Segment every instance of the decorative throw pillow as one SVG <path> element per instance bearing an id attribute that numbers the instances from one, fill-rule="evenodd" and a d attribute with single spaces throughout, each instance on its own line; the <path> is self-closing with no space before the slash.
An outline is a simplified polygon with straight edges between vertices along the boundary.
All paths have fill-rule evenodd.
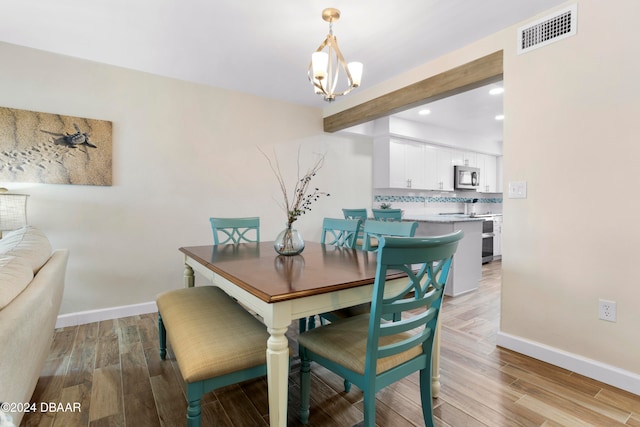
<path id="1" fill-rule="evenodd" d="M 31 226 L 26 226 L 19 229 L 3 233 L 3 237 L 0 240 L 0 254 L 15 256 L 25 259 L 31 266 L 34 274 L 44 265 L 51 255 L 52 249 L 50 242 L 44 233 L 40 230 Z"/>
<path id="2" fill-rule="evenodd" d="M 0 256 L 0 310 L 10 303 L 14 299 L 27 287 L 32 280 L 34 276 L 31 266 L 28 261 L 22 258 L 11 256 Z"/>

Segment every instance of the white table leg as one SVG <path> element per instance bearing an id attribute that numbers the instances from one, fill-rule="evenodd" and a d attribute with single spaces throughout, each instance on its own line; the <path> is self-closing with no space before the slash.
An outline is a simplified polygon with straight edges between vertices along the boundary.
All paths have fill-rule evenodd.
<path id="1" fill-rule="evenodd" d="M 269 414 L 271 427 L 286 427 L 287 421 L 288 386 L 289 364 L 289 348 L 288 341 L 285 335 L 287 328 L 268 328 L 268 331 L 271 335 L 267 343 L 267 373 L 269 401 Z"/>
<path id="2" fill-rule="evenodd" d="M 184 283 L 185 287 L 194 287 L 195 281 L 194 275 L 194 271 L 192 267 L 189 264 L 185 263 L 184 278 Z"/>

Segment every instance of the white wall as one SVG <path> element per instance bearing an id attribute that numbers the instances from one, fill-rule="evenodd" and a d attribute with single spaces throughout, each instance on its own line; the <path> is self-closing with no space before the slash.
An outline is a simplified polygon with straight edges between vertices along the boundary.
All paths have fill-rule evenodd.
<path id="1" fill-rule="evenodd" d="M 363 90 L 349 99 L 349 103 L 357 104 L 499 50 L 504 50 L 504 189 L 509 181 L 527 181 L 528 199 L 504 199 L 503 254 L 503 282 L 500 342 L 518 350 L 640 394 L 640 341 L 637 330 L 640 323 L 640 275 L 637 245 L 640 240 L 639 218 L 640 200 L 628 194 L 636 180 L 640 151 L 638 140 L 640 133 L 640 59 L 637 54 L 637 37 L 630 36 L 640 13 L 640 3 L 636 0 L 579 0 L 577 35 L 520 56 L 516 54 L 517 29 L 522 23 L 419 67 L 367 91 Z M 618 317 L 616 324 L 598 320 L 598 298 L 617 301 Z M 342 104 L 324 109 L 327 116 L 351 106 Z"/>
<path id="2" fill-rule="evenodd" d="M 322 216 L 341 216 L 342 206 L 370 206 L 372 198 L 371 162 L 372 150 L 369 138 L 325 134 L 322 130 L 322 114 L 320 110 L 184 82 L 0 43 L 0 106 L 113 121 L 113 187 L 34 184 L 30 186 L 0 181 L 0 186 L 30 194 L 28 213 L 30 223 L 44 229 L 55 248 L 69 248 L 71 252 L 61 313 L 65 314 L 149 302 L 162 290 L 182 286 L 183 263 L 178 247 L 213 244 L 208 217 L 213 216 L 261 216 L 261 238 L 271 241 L 284 226 L 286 218 L 274 199 L 281 200 L 277 182 L 257 146 L 269 152 L 276 148 L 285 175 L 295 185 L 297 149 L 301 146 L 301 164 L 309 167 L 316 152 L 326 153 L 325 166 L 314 180 L 316 185 L 332 195 L 319 201 L 311 212 L 296 223 L 306 239 L 319 240 Z"/>

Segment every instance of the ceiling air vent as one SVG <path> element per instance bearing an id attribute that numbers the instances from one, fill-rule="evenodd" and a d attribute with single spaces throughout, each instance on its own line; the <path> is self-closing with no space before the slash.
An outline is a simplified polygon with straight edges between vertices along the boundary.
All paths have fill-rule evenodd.
<path id="1" fill-rule="evenodd" d="M 518 55 L 532 50 L 566 38 L 575 34 L 577 27 L 577 3 L 556 12 L 552 15 L 542 18 L 519 28 L 518 51 Z"/>

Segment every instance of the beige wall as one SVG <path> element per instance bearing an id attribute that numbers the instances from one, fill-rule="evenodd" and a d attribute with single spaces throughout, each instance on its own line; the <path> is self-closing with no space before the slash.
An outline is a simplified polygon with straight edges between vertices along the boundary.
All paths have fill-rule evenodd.
<path id="1" fill-rule="evenodd" d="M 640 324 L 640 275 L 637 246 L 640 241 L 639 199 L 633 196 L 640 156 L 640 119 L 640 64 L 636 37 L 632 37 L 640 7 L 638 0 L 579 0 L 578 5 L 578 28 L 577 35 L 523 55 L 516 55 L 517 28 L 535 17 L 354 96 L 345 103 L 325 109 L 325 116 L 498 50 L 504 50 L 504 189 L 509 181 L 527 181 L 528 199 L 504 199 L 503 258 L 503 279 L 501 331 L 504 341 L 529 350 L 532 355 L 572 368 L 605 381 L 620 373 L 623 379 L 616 384 L 640 394 L 640 339 L 637 331 Z M 617 301 L 618 315 L 616 324 L 598 320 L 598 302 L 600 298 Z"/>
<path id="2" fill-rule="evenodd" d="M 62 313 L 72 313 L 154 301 L 156 294 L 166 289 L 182 286 L 183 263 L 178 248 L 182 246 L 212 244 L 209 216 L 261 216 L 263 240 L 272 240 L 283 227 L 286 219 L 275 199 L 281 200 L 277 182 L 257 146 L 268 152 L 277 149 L 281 164 L 292 186 L 296 178 L 295 166 L 298 147 L 302 147 L 301 164 L 309 166 L 316 151 L 326 153 L 326 165 L 314 180 L 322 190 L 330 192 L 331 196 L 320 201 L 296 224 L 306 238 L 318 241 L 323 216 L 341 216 L 341 207 L 371 206 L 371 145 L 367 138 L 324 134 L 321 127 L 322 111 L 233 92 L 211 88 L 0 43 L 0 106 L 107 120 L 113 121 L 113 187 L 57 185 L 19 185 L 3 182 L 0 186 L 30 194 L 28 213 L 30 223 L 44 229 L 55 246 L 71 249 Z"/>
<path id="3" fill-rule="evenodd" d="M 502 323 L 501 331 L 640 374 L 640 341 L 637 330 L 640 323 L 640 275 L 637 246 L 640 239 L 640 226 L 637 216 L 640 202 L 631 196 L 640 154 L 638 113 L 640 109 L 640 60 L 637 54 L 637 42 L 628 33 L 640 11 L 640 2 L 629 0 L 606 2 L 591 0 L 578 2 L 578 35 L 521 56 L 514 55 L 515 43 L 505 45 L 505 110 L 504 175 L 506 181 L 523 180 L 528 182 L 527 200 L 505 199 Z M 600 298 L 617 301 L 618 313 L 616 324 L 598 320 L 598 302 Z"/>

